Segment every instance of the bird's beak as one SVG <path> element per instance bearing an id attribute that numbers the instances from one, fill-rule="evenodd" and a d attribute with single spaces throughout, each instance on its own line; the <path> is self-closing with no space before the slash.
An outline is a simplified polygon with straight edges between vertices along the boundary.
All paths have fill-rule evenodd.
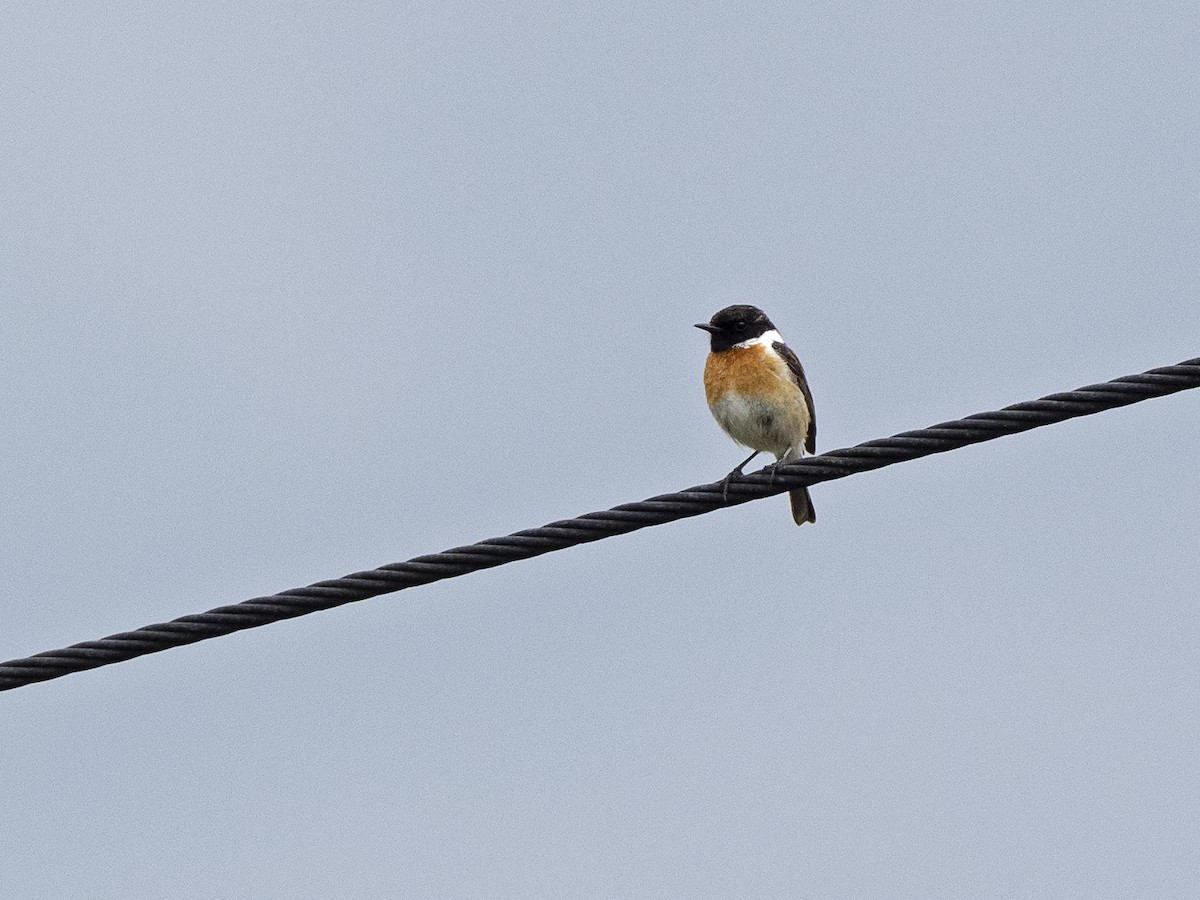
<path id="1" fill-rule="evenodd" d="M 717 333 L 721 330 L 717 327 L 708 323 L 698 323 L 693 326 L 695 327 L 713 334 Z"/>

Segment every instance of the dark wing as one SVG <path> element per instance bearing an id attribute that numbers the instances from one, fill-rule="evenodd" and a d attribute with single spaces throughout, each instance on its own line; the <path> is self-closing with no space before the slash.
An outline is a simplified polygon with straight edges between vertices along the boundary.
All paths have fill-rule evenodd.
<path id="1" fill-rule="evenodd" d="M 809 411 L 810 421 L 805 441 L 805 448 L 810 455 L 815 453 L 816 424 L 815 419 L 815 409 L 812 396 L 802 365 L 794 353 L 787 345 L 781 342 L 773 342 L 772 347 L 786 362 L 793 379 L 801 390 Z"/>

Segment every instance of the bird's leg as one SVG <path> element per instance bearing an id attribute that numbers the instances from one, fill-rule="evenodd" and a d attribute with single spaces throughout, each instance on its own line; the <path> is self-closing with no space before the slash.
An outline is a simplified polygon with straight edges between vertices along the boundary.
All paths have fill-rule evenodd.
<path id="1" fill-rule="evenodd" d="M 735 476 L 742 476 L 744 467 L 762 452 L 756 450 L 748 457 L 732 470 L 726 478 L 727 480 Z"/>
<path id="2" fill-rule="evenodd" d="M 742 477 L 744 467 L 756 457 L 761 451 L 756 450 L 729 473 L 722 482 L 723 486 L 723 501 L 727 501 L 727 491 L 729 482 L 734 476 Z"/>
<path id="3" fill-rule="evenodd" d="M 776 461 L 769 466 L 770 472 L 769 485 L 773 485 L 777 467 L 785 462 L 790 460 L 792 448 L 788 447 L 783 454 L 777 457 Z"/>

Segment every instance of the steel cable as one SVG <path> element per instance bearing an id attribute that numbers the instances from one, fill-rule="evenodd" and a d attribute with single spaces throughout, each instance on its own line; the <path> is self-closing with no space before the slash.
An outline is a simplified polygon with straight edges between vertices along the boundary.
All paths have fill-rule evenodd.
<path id="1" fill-rule="evenodd" d="M 0 690 L 8 690 L 125 660 L 500 565 L 778 494 L 791 488 L 821 483 L 1169 394 L 1200 386 L 1200 357 L 1185 362 L 1033 400 L 799 460 L 770 471 L 766 469 L 724 482 L 701 485 L 468 545 L 230 605 L 20 659 L 0 663 Z"/>

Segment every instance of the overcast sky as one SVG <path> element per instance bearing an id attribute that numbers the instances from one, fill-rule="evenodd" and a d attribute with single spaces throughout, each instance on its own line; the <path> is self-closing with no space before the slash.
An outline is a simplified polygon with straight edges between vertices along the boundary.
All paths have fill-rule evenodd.
<path id="1" fill-rule="evenodd" d="M 710 420 L 700 383 L 706 336 L 690 327 L 731 302 L 763 306 L 807 367 L 823 451 L 1200 355 L 1200 15 L 1194 3 L 457 3 L 100 4 L 13 1 L 0 33 L 0 574 L 6 584 L 0 658 L 13 658 L 721 477 L 745 455 Z M 1200 391 L 813 488 L 819 524 L 797 530 L 781 497 L 0 695 L 0 893 L 13 898 L 636 897 L 1195 897 L 1200 891 Z"/>

